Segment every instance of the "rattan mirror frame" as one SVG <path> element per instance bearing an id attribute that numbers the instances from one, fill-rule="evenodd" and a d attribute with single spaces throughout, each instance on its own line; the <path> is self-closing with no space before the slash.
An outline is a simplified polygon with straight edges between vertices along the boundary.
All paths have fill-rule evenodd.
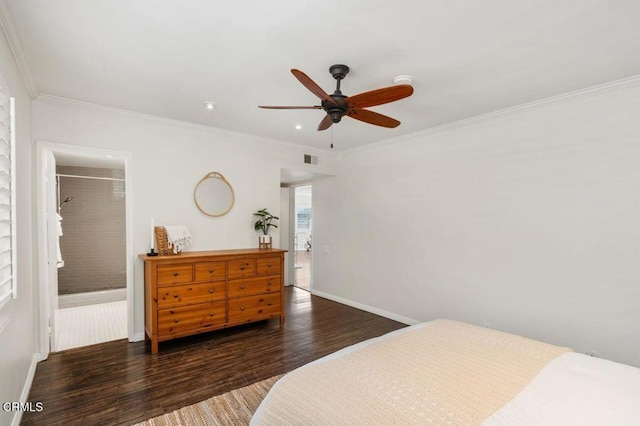
<path id="1" fill-rule="evenodd" d="M 233 207 L 235 203 L 235 193 L 232 186 L 226 179 L 223 175 L 219 173 L 214 171 L 204 176 L 197 184 L 194 190 L 194 201 L 198 209 L 204 214 L 211 217 L 220 217 L 226 215 Z M 217 179 L 222 181 L 229 188 L 231 196 L 231 200 L 228 207 L 221 212 L 211 212 L 206 210 L 201 204 L 203 201 L 202 199 L 200 203 L 198 201 L 198 188 L 205 182 L 210 179 Z"/>

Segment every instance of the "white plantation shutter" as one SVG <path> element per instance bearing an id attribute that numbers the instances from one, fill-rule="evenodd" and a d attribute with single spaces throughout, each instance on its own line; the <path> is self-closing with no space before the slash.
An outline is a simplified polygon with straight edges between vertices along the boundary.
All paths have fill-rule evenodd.
<path id="1" fill-rule="evenodd" d="M 15 139 L 13 133 L 14 100 L 7 95 L 4 90 L 0 92 L 0 310 L 16 296 L 15 273 L 15 263 L 16 257 L 15 248 L 16 244 L 15 231 Z"/>

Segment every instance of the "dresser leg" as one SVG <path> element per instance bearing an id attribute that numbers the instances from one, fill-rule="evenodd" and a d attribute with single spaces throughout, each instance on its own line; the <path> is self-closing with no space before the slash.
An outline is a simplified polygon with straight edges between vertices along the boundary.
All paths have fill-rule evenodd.
<path id="1" fill-rule="evenodd" d="M 151 341 L 151 350 L 152 354 L 157 354 L 158 352 L 158 342 L 157 338 L 153 338 L 152 336 Z"/>
<path id="2" fill-rule="evenodd" d="M 284 321 L 285 319 L 284 315 L 282 315 L 280 316 L 280 320 L 279 324 L 281 328 L 284 324 Z"/>

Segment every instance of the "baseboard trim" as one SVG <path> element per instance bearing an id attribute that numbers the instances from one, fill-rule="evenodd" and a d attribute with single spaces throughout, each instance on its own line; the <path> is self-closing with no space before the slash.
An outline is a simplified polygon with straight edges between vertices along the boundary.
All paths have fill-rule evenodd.
<path id="1" fill-rule="evenodd" d="M 41 355 L 37 353 L 33 355 L 32 359 L 25 382 L 20 398 L 20 403 L 23 404 L 27 402 L 32 384 L 35 375 L 37 364 L 41 359 Z M 12 426 L 19 426 L 21 422 L 23 411 L 16 411 L 14 415 L 13 419 L 11 423 Z"/>
<path id="2" fill-rule="evenodd" d="M 67 294 L 58 296 L 58 309 L 82 306 L 126 300 L 127 298 L 126 288 L 77 293 Z"/>
<path id="3" fill-rule="evenodd" d="M 393 313 L 369 306 L 344 298 L 327 293 L 315 290 L 311 290 L 311 294 L 349 306 L 384 317 L 409 325 L 414 325 L 423 322 L 416 320 Z"/>
<path id="4" fill-rule="evenodd" d="M 131 340 L 130 338 L 130 342 L 137 342 L 141 341 L 145 339 L 145 334 L 143 331 L 142 333 L 138 333 L 134 334 L 133 338 Z"/>

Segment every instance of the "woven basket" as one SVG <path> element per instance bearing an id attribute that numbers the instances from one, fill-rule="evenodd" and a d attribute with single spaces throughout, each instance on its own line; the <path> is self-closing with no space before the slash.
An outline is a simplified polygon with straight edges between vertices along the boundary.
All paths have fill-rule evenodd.
<path id="1" fill-rule="evenodd" d="M 159 255 L 176 255 L 181 254 L 181 252 L 175 253 L 174 254 L 173 245 L 168 242 L 167 238 L 166 229 L 162 226 L 156 226 L 154 229 L 156 245 L 156 250 Z"/>

